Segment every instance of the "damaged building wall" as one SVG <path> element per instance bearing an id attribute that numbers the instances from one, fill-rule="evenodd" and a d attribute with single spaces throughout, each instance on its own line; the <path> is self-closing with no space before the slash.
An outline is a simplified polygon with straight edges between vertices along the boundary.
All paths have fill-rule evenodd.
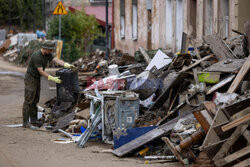
<path id="1" fill-rule="evenodd" d="M 237 27 L 234 28 L 241 32 L 244 32 L 244 22 L 249 21 L 250 21 L 250 13 L 249 9 L 250 5 L 250 1 L 248 0 L 234 0 L 235 2 L 235 18 L 237 23 Z"/>
<path id="2" fill-rule="evenodd" d="M 124 25 L 125 32 L 124 36 L 125 37 L 121 36 L 121 18 L 120 14 L 121 14 L 120 6 L 121 2 L 120 0 L 116 0 L 115 2 L 114 0 L 114 14 L 115 30 L 114 28 L 115 34 L 115 47 L 128 53 L 131 55 L 134 55 L 134 53 L 138 48 L 140 46 L 144 46 L 142 47 L 147 48 L 148 28 L 148 16 L 146 8 L 146 0 L 141 0 L 137 1 L 137 5 L 138 17 L 137 22 L 138 20 L 137 31 L 137 39 L 133 39 L 132 36 L 132 14 L 133 16 L 132 9 L 132 0 L 126 0 L 125 3 L 125 27 Z"/>
<path id="3" fill-rule="evenodd" d="M 121 28 L 120 25 L 120 0 L 118 0 L 114 2 L 115 6 L 114 10 L 115 16 L 115 47 L 132 55 L 138 50 L 139 46 L 143 46 L 147 50 L 154 50 L 159 48 L 166 49 L 170 49 L 174 52 L 179 51 L 181 46 L 182 32 L 184 32 L 201 41 L 203 36 L 217 33 L 223 38 L 231 38 L 237 35 L 231 31 L 234 29 L 244 33 L 244 22 L 248 20 L 250 21 L 250 12 L 247 7 L 250 6 L 250 0 L 159 0 L 140 0 L 137 2 L 138 8 L 138 35 L 137 39 L 132 39 L 132 31 L 133 27 L 132 20 L 133 13 L 132 12 L 132 0 L 125 1 L 125 34 L 123 39 L 120 35 Z M 148 3 L 152 3 L 152 8 L 148 9 Z"/>
<path id="4" fill-rule="evenodd" d="M 165 11 L 166 1 L 162 1 L 154 0 L 152 2 L 152 47 L 153 49 L 164 48 L 165 50 L 166 42 L 166 36 L 162 35 L 166 33 L 165 25 L 166 20 L 165 19 Z"/>

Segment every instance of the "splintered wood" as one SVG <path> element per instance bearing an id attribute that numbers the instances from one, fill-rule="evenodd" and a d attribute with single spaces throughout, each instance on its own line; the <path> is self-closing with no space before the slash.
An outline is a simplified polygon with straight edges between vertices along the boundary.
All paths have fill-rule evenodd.
<path id="1" fill-rule="evenodd" d="M 241 69 L 234 80 L 227 92 L 228 93 L 234 93 L 237 89 L 239 86 L 241 82 L 244 78 L 248 72 L 250 68 L 250 56 L 248 56 L 247 60 L 246 60 Z"/>

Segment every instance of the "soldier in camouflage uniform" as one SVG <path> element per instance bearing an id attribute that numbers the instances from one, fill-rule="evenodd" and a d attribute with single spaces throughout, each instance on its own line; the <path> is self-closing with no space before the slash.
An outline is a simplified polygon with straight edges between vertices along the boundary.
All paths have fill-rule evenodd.
<path id="1" fill-rule="evenodd" d="M 24 81 L 25 85 L 24 99 L 25 99 L 23 106 L 23 127 L 31 127 L 35 125 L 37 125 L 37 103 L 39 102 L 40 94 L 40 80 L 41 76 L 43 76 L 52 81 L 58 84 L 62 82 L 59 78 L 60 77 L 54 77 L 45 72 L 45 69 L 48 63 L 48 62 L 53 61 L 58 64 L 62 66 L 64 66 L 64 68 L 73 68 L 74 66 L 59 59 L 52 56 L 52 52 L 54 51 L 55 47 L 55 43 L 53 42 L 45 42 L 42 46 L 41 50 L 38 51 L 33 54 L 29 62 Z M 30 118 L 30 123 L 29 121 Z"/>

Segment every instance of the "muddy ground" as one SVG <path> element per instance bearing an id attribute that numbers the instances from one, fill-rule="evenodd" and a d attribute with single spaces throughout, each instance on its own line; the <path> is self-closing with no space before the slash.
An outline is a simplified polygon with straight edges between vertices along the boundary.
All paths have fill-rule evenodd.
<path id="1" fill-rule="evenodd" d="M 143 160 L 134 158 L 119 158 L 110 153 L 100 153 L 100 151 L 111 148 L 111 146 L 97 142 L 88 142 L 85 148 L 81 149 L 77 148 L 76 143 L 66 144 L 56 144 L 50 141 L 61 137 L 60 134 L 54 134 L 49 132 L 35 131 L 29 129 L 19 128 L 7 128 L 2 125 L 17 124 L 22 123 L 22 109 L 24 89 L 24 85 L 22 76 L 2 75 L 0 74 L 0 167 L 67 167 L 71 166 L 88 167 L 121 167 L 150 166 L 155 167 L 180 166 L 176 163 L 154 164 L 145 165 Z M 49 87 L 54 85 L 43 78 L 42 80 L 42 87 L 40 101 L 39 105 L 43 106 L 45 101 L 55 96 L 55 91 L 49 90 Z M 5 71 L 12 71 L 24 73 L 26 69 L 24 68 L 17 67 L 0 59 L 0 72 Z M 56 70 L 48 69 L 51 72 Z"/>

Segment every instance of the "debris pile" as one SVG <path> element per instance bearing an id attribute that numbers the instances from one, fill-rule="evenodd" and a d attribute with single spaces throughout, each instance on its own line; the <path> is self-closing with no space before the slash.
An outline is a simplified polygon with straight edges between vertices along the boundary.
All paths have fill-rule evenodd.
<path id="1" fill-rule="evenodd" d="M 15 62 L 19 64 L 19 61 L 24 64 L 26 63 L 27 59 L 31 52 L 33 53 L 35 51 L 34 49 L 26 53 L 24 50 L 27 48 L 30 43 L 33 43 L 31 44 L 33 47 L 34 43 L 39 43 L 37 39 L 37 38 L 36 34 L 30 33 L 19 33 L 15 35 L 11 35 L 12 36 L 7 39 L 6 38 L 6 31 L 0 31 L 0 35 L 2 32 L 2 39 L 0 39 L 0 54 L 2 54 L 5 60 L 11 62 Z M 20 60 L 23 59 L 24 57 L 24 60 Z M 9 35 L 11 34 L 7 34 Z M 25 57 L 24 55 L 25 53 Z"/>
<path id="2" fill-rule="evenodd" d="M 133 155 L 144 159 L 145 163 L 159 163 L 177 161 L 184 165 L 193 164 L 193 166 L 228 166 L 249 164 L 249 158 L 250 150 L 249 146 L 250 102 L 250 62 L 248 38 L 249 34 L 239 34 L 237 38 L 224 40 L 216 34 L 203 37 L 203 41 L 199 44 L 188 45 L 187 35 L 183 35 L 183 45 L 180 52 L 174 53 L 162 50 L 146 51 L 143 47 L 139 47 L 134 57 L 115 49 L 110 52 L 109 59 L 105 61 L 105 51 L 97 50 L 89 55 L 74 62 L 76 69 L 60 69 L 55 73 L 64 81 L 56 87 L 57 97 L 46 102 L 46 108 L 39 108 L 39 119 L 41 123 L 40 130 L 59 132 L 71 139 L 65 139 L 65 143 L 74 142 L 81 148 L 90 140 L 101 141 L 112 145 L 114 155 L 121 157 Z M 1 44 L 0 51 L 10 61 L 14 61 L 26 65 L 30 56 L 36 48 L 40 48 L 40 42 L 28 39 L 28 45 L 14 36 Z"/>
<path id="3" fill-rule="evenodd" d="M 2 30 L 0 30 L 0 55 L 3 56 L 4 60 L 7 61 L 14 63 L 20 66 L 27 66 L 30 58 L 32 54 L 40 49 L 44 41 L 41 39 L 37 39 L 37 34 L 31 33 L 19 33 L 15 35 L 11 34 L 8 34 L 9 38 L 7 40 L 6 37 L 6 31 Z M 57 56 L 61 54 L 61 49 L 59 44 L 58 46 L 59 41 L 53 41 L 57 43 L 56 48 L 57 52 L 55 56 Z M 54 63 L 50 63 L 50 67 L 55 67 Z"/>
<path id="4" fill-rule="evenodd" d="M 160 163 L 178 160 L 182 165 L 193 164 L 193 166 L 230 166 L 249 162 L 249 150 L 250 96 L 249 82 L 250 56 L 245 54 L 249 52 L 245 43 L 245 35 L 230 41 L 224 41 L 217 34 L 204 37 L 204 42 L 199 46 L 188 48 L 182 48 L 181 52 L 174 54 L 158 50 L 153 57 L 140 46 L 140 56 L 144 57 L 144 62 L 138 62 L 133 58 L 116 50 L 112 51 L 109 61 L 104 60 L 104 52 L 98 50 L 89 57 L 82 58 L 74 63 L 78 68 L 78 79 L 69 79 L 79 83 L 79 91 L 73 91 L 72 86 L 69 82 L 63 86 L 57 86 L 57 98 L 51 100 L 46 103 L 50 110 L 46 109 L 43 128 L 50 129 L 54 132 L 61 132 L 68 137 L 80 147 L 84 147 L 88 140 L 98 140 L 112 145 L 114 149 L 112 153 L 119 157 L 135 155 L 144 158 L 145 163 Z M 58 100 L 59 91 L 66 92 L 64 100 Z M 72 98 L 68 96 L 75 94 Z"/>

